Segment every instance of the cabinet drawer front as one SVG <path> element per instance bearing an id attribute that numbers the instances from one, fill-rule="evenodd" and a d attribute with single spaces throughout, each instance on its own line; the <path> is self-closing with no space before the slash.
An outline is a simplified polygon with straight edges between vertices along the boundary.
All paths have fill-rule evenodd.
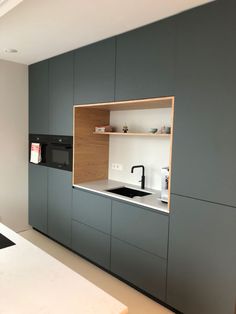
<path id="1" fill-rule="evenodd" d="M 104 197 L 87 192 L 79 190 L 73 189 L 73 209 L 72 218 L 78 221 L 95 228 L 103 232 L 110 234 L 111 224 L 111 200 Z"/>
<path id="2" fill-rule="evenodd" d="M 105 268 L 110 270 L 110 236 L 107 235 L 92 228 L 72 220 L 72 249 L 91 260 Z"/>
<path id="3" fill-rule="evenodd" d="M 155 212 L 150 211 L 137 206 L 129 205 L 123 202 L 113 201 L 112 204 L 112 235 L 118 238 L 136 246 L 144 250 L 164 258 L 168 257 L 167 256 L 168 225 L 169 216 Z"/>
<path id="4" fill-rule="evenodd" d="M 123 242 L 116 239 L 112 238 L 111 261 L 111 271 L 116 274 L 143 290 L 163 301 L 165 300 L 166 278 L 166 260 L 145 252 Z"/>

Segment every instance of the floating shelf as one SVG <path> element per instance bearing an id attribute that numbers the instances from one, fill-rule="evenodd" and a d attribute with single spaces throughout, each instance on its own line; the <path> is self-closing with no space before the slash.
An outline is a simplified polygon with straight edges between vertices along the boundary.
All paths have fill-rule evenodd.
<path id="1" fill-rule="evenodd" d="M 93 132 L 93 134 L 102 135 L 110 135 L 127 136 L 141 136 L 158 137 L 170 137 L 171 134 L 161 134 L 145 133 L 135 133 L 127 132 L 129 133 L 117 132 Z"/>

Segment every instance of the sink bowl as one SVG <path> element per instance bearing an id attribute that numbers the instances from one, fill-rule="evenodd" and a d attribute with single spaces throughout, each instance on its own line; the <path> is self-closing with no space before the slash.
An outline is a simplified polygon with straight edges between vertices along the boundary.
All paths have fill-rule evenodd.
<path id="1" fill-rule="evenodd" d="M 125 187 L 121 187 L 112 189 L 105 190 L 108 192 L 109 192 L 124 196 L 131 198 L 135 197 L 136 196 L 142 197 L 148 195 L 152 194 L 151 193 L 144 191 L 134 189 L 127 187 L 123 186 Z"/>

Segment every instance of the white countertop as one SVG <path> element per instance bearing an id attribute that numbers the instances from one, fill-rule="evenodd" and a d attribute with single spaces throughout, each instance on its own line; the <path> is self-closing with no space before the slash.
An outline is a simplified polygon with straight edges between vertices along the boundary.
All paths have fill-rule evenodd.
<path id="1" fill-rule="evenodd" d="M 123 182 L 111 180 L 99 180 L 97 181 L 87 182 L 76 184 L 74 184 L 74 187 L 98 193 L 107 196 L 128 202 L 139 205 L 166 213 L 169 213 L 168 205 L 160 200 L 160 191 L 150 189 L 146 189 L 143 191 L 146 191 L 152 193 L 152 194 L 145 196 L 141 197 L 137 197 L 131 198 L 116 194 L 107 191 L 107 190 L 115 188 L 124 186 L 136 189 L 140 188 L 139 187 L 129 184 L 127 184 Z"/>
<path id="2" fill-rule="evenodd" d="M 6 314 L 76 314 L 124 314 L 128 313 L 127 307 L 105 292 L 46 253 L 0 223 L 0 233 L 17 244 L 0 250 L 0 314 Z"/>

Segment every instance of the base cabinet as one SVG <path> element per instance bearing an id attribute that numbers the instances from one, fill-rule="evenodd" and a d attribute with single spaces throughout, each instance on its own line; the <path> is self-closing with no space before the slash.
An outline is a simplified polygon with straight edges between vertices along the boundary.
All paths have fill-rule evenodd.
<path id="1" fill-rule="evenodd" d="M 166 260 L 144 251 L 137 248 L 117 239 L 112 238 L 111 251 L 111 271 L 127 281 L 133 284 L 137 287 L 157 298 L 160 300 L 165 301 L 166 279 Z"/>
<path id="2" fill-rule="evenodd" d="M 32 164 L 29 164 L 29 224 L 33 227 L 46 234 L 47 234 L 47 168 L 45 167 Z"/>
<path id="3" fill-rule="evenodd" d="M 59 242 L 69 247 L 71 246 L 71 211 L 72 189 L 72 181 L 71 172 L 48 168 L 48 235 Z"/>
<path id="4" fill-rule="evenodd" d="M 169 251 L 168 260 L 167 303 L 184 313 L 189 314 L 235 314 L 236 273 L 236 252 L 235 248 L 236 236 L 236 209 L 230 207 L 188 198 L 179 196 L 172 196 L 171 200 L 170 225 Z"/>
<path id="5" fill-rule="evenodd" d="M 99 265 L 109 270 L 110 268 L 110 236 L 93 228 L 73 220 L 72 223 L 72 249 L 82 255 Z"/>

